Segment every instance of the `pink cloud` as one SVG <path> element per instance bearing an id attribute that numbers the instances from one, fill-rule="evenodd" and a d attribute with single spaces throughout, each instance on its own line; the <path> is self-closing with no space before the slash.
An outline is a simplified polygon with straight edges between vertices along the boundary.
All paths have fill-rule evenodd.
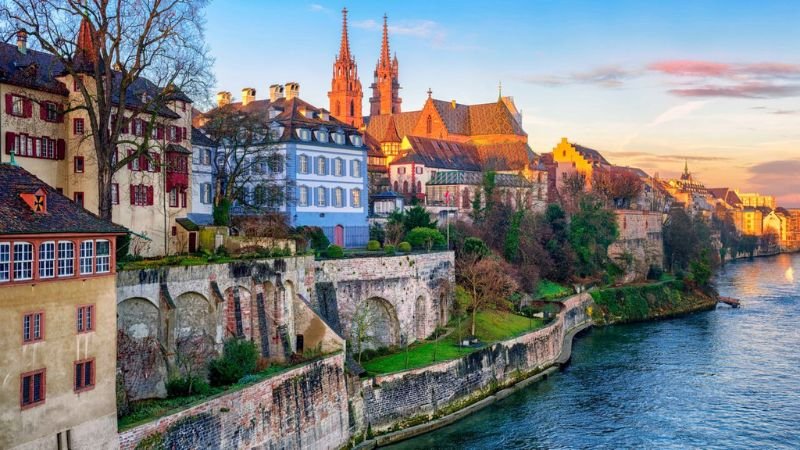
<path id="1" fill-rule="evenodd" d="M 778 85 L 766 83 L 744 83 L 736 85 L 714 85 L 712 84 L 688 88 L 674 89 L 668 91 L 673 94 L 684 97 L 723 97 L 746 98 L 773 98 L 794 96 L 800 94 L 800 86 L 796 85 Z"/>
<path id="2" fill-rule="evenodd" d="M 648 69 L 671 75 L 684 76 L 711 76 L 716 77 L 727 76 L 731 74 L 732 67 L 728 64 L 705 61 L 681 60 L 669 60 L 649 64 Z"/>

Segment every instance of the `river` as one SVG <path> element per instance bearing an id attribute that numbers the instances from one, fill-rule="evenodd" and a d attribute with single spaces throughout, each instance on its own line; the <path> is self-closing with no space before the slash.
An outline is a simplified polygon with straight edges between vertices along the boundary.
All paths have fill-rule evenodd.
<path id="1" fill-rule="evenodd" d="M 576 339 L 571 364 L 556 374 L 450 426 L 398 444 L 393 449 L 428 448 L 479 449 L 687 448 L 726 449 L 800 448 L 800 256 L 796 254 L 729 263 L 715 278 L 720 294 L 741 299 L 741 309 L 720 306 L 715 310 L 664 321 L 592 329 Z"/>

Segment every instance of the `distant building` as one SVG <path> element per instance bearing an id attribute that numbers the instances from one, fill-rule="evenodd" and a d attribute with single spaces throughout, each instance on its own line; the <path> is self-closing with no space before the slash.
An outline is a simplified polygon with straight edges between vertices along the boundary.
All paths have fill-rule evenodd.
<path id="1" fill-rule="evenodd" d="M 0 163 L 0 250 L 0 313 L 4 325 L 0 330 L 0 430 L 0 448 L 117 448 L 116 382 L 116 307 L 115 272 L 116 238 L 128 232 L 125 228 L 103 220 L 78 205 L 23 168 Z"/>
<path id="2" fill-rule="evenodd" d="M 594 149 L 571 143 L 565 138 L 564 138 L 552 149 L 552 163 L 554 166 L 553 174 L 554 178 L 552 182 L 556 190 L 560 189 L 565 178 L 571 174 L 580 173 L 585 176 L 586 184 L 586 189 L 591 189 L 591 185 L 594 169 L 599 168 L 610 168 L 611 164 L 604 158 L 600 152 Z"/>
<path id="3" fill-rule="evenodd" d="M 245 199 L 257 199 L 264 195 L 263 186 L 286 189 L 288 195 L 280 203 L 266 204 L 256 209 L 249 208 L 235 202 L 232 211 L 239 214 L 257 214 L 260 210 L 285 213 L 291 226 L 320 226 L 331 242 L 348 247 L 364 246 L 369 238 L 368 224 L 367 151 L 362 135 L 356 128 L 331 116 L 327 110 L 315 107 L 299 98 L 299 83 L 288 83 L 284 86 L 271 86 L 269 99 L 256 100 L 255 89 L 247 88 L 242 102 L 229 103 L 230 93 L 220 93 L 223 103 L 236 109 L 261 115 L 267 126 L 274 146 L 268 150 L 280 156 L 262 168 L 256 165 L 243 188 Z M 218 158 L 230 157 L 231 148 L 218 147 Z"/>
<path id="4" fill-rule="evenodd" d="M 217 145 L 200 130 L 193 127 L 191 139 L 192 145 L 192 194 L 191 209 L 188 216 L 194 223 L 202 225 L 209 225 L 213 223 L 213 210 L 216 184 L 215 183 L 214 171 Z"/>
<path id="5" fill-rule="evenodd" d="M 765 207 L 773 210 L 777 208 L 775 197 L 770 195 L 762 195 L 758 193 L 746 193 L 740 192 L 736 189 L 736 194 L 741 200 L 743 206 L 748 207 Z"/>
<path id="6" fill-rule="evenodd" d="M 486 199 L 483 194 L 484 186 L 484 174 L 479 172 L 460 171 L 437 172 L 427 184 L 426 204 L 431 207 L 455 208 L 461 215 L 470 213 L 473 209 L 473 203 L 477 200 L 480 207 L 486 206 Z M 497 173 L 494 180 L 495 192 L 499 201 L 513 209 L 522 209 L 532 211 L 543 211 L 545 206 L 543 191 L 542 187 L 520 175 L 516 174 Z"/>

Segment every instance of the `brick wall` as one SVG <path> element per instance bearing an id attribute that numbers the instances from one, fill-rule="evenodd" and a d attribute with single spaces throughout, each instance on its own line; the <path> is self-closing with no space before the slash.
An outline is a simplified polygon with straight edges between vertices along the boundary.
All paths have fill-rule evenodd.
<path id="1" fill-rule="evenodd" d="M 342 448 L 349 439 L 347 396 L 343 369 L 344 355 L 340 353 L 279 375 L 244 389 L 217 397 L 212 400 L 120 433 L 119 440 L 121 450 L 134 449 L 141 441 L 160 442 L 163 448 L 225 449 L 242 448 L 302 448 L 329 449 Z"/>
<path id="2" fill-rule="evenodd" d="M 470 402 L 481 398 L 500 386 L 512 384 L 532 372 L 546 368 L 554 363 L 561 352 L 564 335 L 575 327 L 589 320 L 587 308 L 593 301 L 586 293 L 572 297 L 565 302 L 565 307 L 554 322 L 545 328 L 485 348 L 459 359 L 419 369 L 381 376 L 363 381 L 361 385 L 362 401 L 358 395 L 351 395 L 355 410 L 363 413 L 359 414 L 365 423 L 358 423 L 358 429 L 363 430 L 369 424 L 374 432 L 381 432 L 404 427 L 423 418 L 430 418 L 452 412 Z"/>

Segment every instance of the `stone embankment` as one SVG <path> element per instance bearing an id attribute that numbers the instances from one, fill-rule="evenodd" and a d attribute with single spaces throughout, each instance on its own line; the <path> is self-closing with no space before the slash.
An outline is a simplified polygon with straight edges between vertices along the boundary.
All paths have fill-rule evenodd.
<path id="1" fill-rule="evenodd" d="M 483 348 L 462 358 L 426 367 L 362 380 L 359 392 L 351 392 L 351 419 L 355 424 L 354 436 L 356 440 L 368 434 L 384 434 L 361 444 L 366 447 L 399 441 L 446 425 L 507 395 L 510 388 L 518 388 L 550 373 L 548 369 L 567 361 L 573 335 L 590 325 L 591 319 L 588 313 L 593 299 L 587 294 L 580 294 L 565 300 L 563 309 L 551 324 L 539 330 Z"/>
<path id="2" fill-rule="evenodd" d="M 673 317 L 693 312 L 712 309 L 716 306 L 718 299 L 717 295 L 714 291 L 705 292 L 699 289 L 690 287 L 681 281 L 668 281 L 666 282 L 625 286 L 592 291 L 591 295 L 594 301 L 594 305 L 590 307 L 589 314 L 596 325 L 603 325 L 643 321 Z"/>

